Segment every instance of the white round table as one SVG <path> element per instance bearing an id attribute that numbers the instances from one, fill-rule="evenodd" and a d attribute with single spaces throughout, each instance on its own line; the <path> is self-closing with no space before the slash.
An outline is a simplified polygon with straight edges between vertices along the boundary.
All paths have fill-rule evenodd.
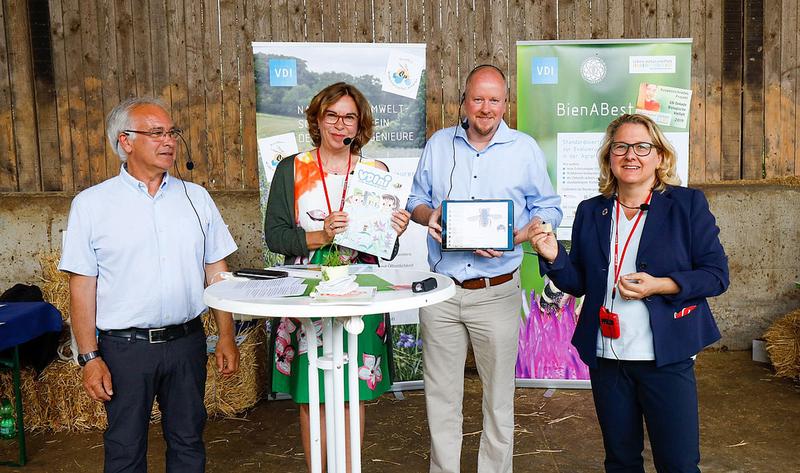
<path id="1" fill-rule="evenodd" d="M 242 280 L 228 279 L 207 287 L 204 294 L 204 302 L 211 308 L 247 315 L 269 317 L 288 317 L 301 319 L 310 347 L 317 346 L 317 334 L 311 318 L 323 318 L 323 356 L 319 358 L 316 350 L 309 349 L 307 353 L 309 366 L 308 375 L 312 473 L 321 473 L 321 456 L 318 370 L 323 369 L 326 398 L 332 394 L 333 399 L 326 399 L 326 404 L 332 405 L 334 409 L 326 409 L 327 471 L 334 473 L 346 472 L 344 405 L 344 364 L 348 363 L 350 420 L 351 473 L 361 473 L 360 433 L 357 347 L 357 336 L 363 329 L 362 315 L 413 309 L 434 304 L 448 299 L 455 294 L 455 285 L 449 277 L 425 271 L 374 267 L 367 274 L 373 274 L 397 286 L 403 286 L 432 277 L 436 279 L 437 288 L 423 293 L 413 293 L 410 288 L 376 292 L 373 300 L 368 304 L 349 305 L 345 304 L 327 305 L 313 304 L 311 297 L 282 297 L 254 300 L 238 300 L 228 299 L 220 295 L 226 293 L 227 287 Z M 343 331 L 348 332 L 348 354 L 343 353 Z"/>

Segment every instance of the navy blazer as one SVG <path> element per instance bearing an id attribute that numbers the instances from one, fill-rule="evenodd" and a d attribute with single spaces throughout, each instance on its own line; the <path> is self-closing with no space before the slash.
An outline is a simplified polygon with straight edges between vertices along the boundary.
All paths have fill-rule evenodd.
<path id="1" fill-rule="evenodd" d="M 668 187 L 663 193 L 654 192 L 645 222 L 636 261 L 636 270 L 657 277 L 671 277 L 680 288 L 680 292 L 673 295 L 655 295 L 647 297 L 644 302 L 648 310 L 652 330 L 656 365 L 661 366 L 687 359 L 721 337 L 705 298 L 722 294 L 730 285 L 727 258 L 718 237 L 719 231 L 704 194 L 698 190 L 681 187 Z M 572 341 L 584 362 L 591 367 L 596 367 L 596 351 L 599 326 L 599 311 L 606 293 L 609 262 L 611 223 L 615 200 L 601 195 L 579 203 L 572 231 L 572 246 L 568 257 L 565 248 L 559 244 L 559 253 L 551 265 L 540 258 L 540 273 L 548 275 L 558 288 L 575 296 L 585 296 L 577 326 Z"/>

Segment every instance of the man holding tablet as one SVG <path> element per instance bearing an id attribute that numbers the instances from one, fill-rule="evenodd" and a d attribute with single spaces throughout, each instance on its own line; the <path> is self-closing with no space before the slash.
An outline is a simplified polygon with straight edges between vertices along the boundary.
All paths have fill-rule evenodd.
<path id="1" fill-rule="evenodd" d="M 478 461 L 478 473 L 503 473 L 512 471 L 514 377 L 521 306 L 519 270 L 523 254 L 520 243 L 526 240 L 530 222 L 537 219 L 557 227 L 561 220 L 560 200 L 551 186 L 543 153 L 533 138 L 508 127 L 502 118 L 506 109 L 507 83 L 501 70 L 491 65 L 480 65 L 469 73 L 461 100 L 466 117 L 459 125 L 436 132 L 427 143 L 417 168 L 407 207 L 415 222 L 429 227 L 428 260 L 432 270 L 450 277 L 458 284 L 456 295 L 447 301 L 420 309 L 420 321 L 424 343 L 423 355 L 427 413 L 431 439 L 431 472 L 459 472 L 462 437 L 462 409 L 464 374 L 467 346 L 471 341 L 483 390 L 483 424 Z"/>

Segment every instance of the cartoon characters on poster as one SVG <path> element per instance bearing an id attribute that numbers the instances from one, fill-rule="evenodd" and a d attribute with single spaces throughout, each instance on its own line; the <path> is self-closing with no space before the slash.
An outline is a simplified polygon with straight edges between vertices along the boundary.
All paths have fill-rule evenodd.
<path id="1" fill-rule="evenodd" d="M 387 193 L 383 194 L 366 190 L 357 189 L 346 198 L 346 207 L 351 219 L 351 225 L 347 232 L 347 238 L 356 244 L 360 250 L 367 253 L 379 255 L 392 250 L 397 235 L 392 228 L 390 223 L 380 216 L 391 215 L 392 212 L 400 208 L 399 198 L 395 195 Z"/>

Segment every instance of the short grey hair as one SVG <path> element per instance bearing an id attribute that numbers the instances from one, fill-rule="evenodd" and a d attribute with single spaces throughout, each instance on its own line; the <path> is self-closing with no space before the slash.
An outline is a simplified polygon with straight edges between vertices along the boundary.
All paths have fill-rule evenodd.
<path id="1" fill-rule="evenodd" d="M 166 103 L 160 99 L 148 95 L 143 97 L 132 97 L 125 100 L 116 106 L 111 110 L 106 119 L 106 133 L 111 147 L 123 162 L 127 160 L 127 153 L 119 145 L 119 135 L 131 127 L 130 120 L 130 112 L 136 108 L 145 105 L 154 105 L 160 107 L 166 112 L 168 109 Z M 135 140 L 135 133 L 128 136 L 129 141 Z"/>

